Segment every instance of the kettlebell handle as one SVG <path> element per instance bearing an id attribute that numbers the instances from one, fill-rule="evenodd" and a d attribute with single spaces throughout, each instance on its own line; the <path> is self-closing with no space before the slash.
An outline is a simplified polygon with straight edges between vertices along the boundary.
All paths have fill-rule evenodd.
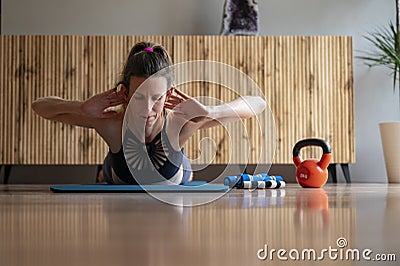
<path id="1" fill-rule="evenodd" d="M 293 157 L 301 156 L 300 155 L 300 149 L 306 146 L 320 146 L 323 150 L 323 154 L 327 154 L 331 153 L 331 149 L 330 146 L 325 140 L 313 138 L 308 139 L 300 140 L 301 141 L 297 142 L 293 149 Z"/>
<path id="2" fill-rule="evenodd" d="M 300 149 L 306 146 L 320 146 L 323 150 L 323 154 L 318 164 L 322 169 L 326 169 L 328 166 L 331 159 L 331 149 L 328 143 L 325 141 L 321 139 L 312 138 L 310 139 L 306 139 L 302 140 L 297 143 L 296 144 L 293 149 L 293 159 L 296 166 L 297 167 L 302 161 L 301 157 L 300 156 Z"/>

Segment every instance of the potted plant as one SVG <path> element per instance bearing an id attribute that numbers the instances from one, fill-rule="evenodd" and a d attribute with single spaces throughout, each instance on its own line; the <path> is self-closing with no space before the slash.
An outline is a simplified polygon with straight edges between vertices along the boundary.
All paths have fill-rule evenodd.
<path id="1" fill-rule="evenodd" d="M 396 12 L 396 22 L 395 26 L 391 21 L 388 26 L 380 28 L 374 32 L 368 34 L 365 38 L 375 49 L 369 52 L 364 52 L 364 56 L 359 56 L 359 58 L 365 60 L 366 64 L 371 67 L 378 66 L 383 66 L 389 68 L 393 77 L 393 92 L 396 96 L 396 88 L 398 91 L 399 102 L 400 100 L 400 84 L 399 80 L 400 76 L 400 25 L 399 16 L 400 0 L 395 0 Z M 379 124 L 384 155 L 387 174 L 389 183 L 400 183 L 400 121 L 393 122 L 383 122 Z"/>

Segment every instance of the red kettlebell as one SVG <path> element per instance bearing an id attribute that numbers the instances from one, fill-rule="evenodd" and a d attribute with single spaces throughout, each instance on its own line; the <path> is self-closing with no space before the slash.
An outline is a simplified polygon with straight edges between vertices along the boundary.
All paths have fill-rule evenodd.
<path id="1" fill-rule="evenodd" d="M 328 173 L 327 169 L 329 165 L 331 158 L 331 149 L 328 143 L 321 139 L 313 139 L 305 139 L 300 141 L 294 146 L 293 151 L 293 160 L 296 167 L 296 177 L 297 181 L 302 187 L 309 188 L 319 188 L 323 186 L 327 181 L 328 177 Z M 300 149 L 307 146 L 320 146 L 323 150 L 323 154 L 320 160 L 314 159 L 303 160 L 300 156 Z"/>

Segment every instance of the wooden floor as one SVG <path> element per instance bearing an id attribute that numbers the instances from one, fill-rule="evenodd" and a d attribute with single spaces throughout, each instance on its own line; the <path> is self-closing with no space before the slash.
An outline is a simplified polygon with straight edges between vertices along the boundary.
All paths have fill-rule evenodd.
<path id="1" fill-rule="evenodd" d="M 257 265 L 400 265 L 400 185 L 373 184 L 327 185 L 322 189 L 303 189 L 294 183 L 284 189 L 276 190 L 233 190 L 218 200 L 208 204 L 195 207 L 176 207 L 161 202 L 144 193 L 137 194 L 52 194 L 48 186 L 4 185 L 0 186 L 0 265 L 27 265 L 31 266 L 66 265 Z M 192 197 L 206 197 L 206 194 L 198 195 L 184 194 L 181 199 L 189 203 Z M 393 262 L 372 260 L 385 257 Z M 358 262 L 356 255 L 357 249 L 361 257 Z M 316 261 L 308 260 L 314 258 L 313 249 L 316 253 Z M 299 253 L 298 261 L 294 260 Z M 367 256 L 363 258 L 364 251 Z"/>

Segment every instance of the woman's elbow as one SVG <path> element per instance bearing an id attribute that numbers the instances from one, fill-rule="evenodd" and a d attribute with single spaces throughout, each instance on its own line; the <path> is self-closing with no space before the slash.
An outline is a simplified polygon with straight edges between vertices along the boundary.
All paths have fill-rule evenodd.
<path id="1" fill-rule="evenodd" d="M 51 117 L 45 113 L 43 106 L 44 105 L 43 100 L 43 98 L 39 98 L 39 99 L 34 100 L 31 105 L 32 110 L 38 115 L 46 119 L 50 119 Z"/>
<path id="2" fill-rule="evenodd" d="M 39 114 L 39 105 L 40 107 L 39 99 L 34 101 L 33 101 L 31 105 L 32 110 L 37 114 Z"/>
<path id="3" fill-rule="evenodd" d="M 253 99 L 253 101 L 252 108 L 255 115 L 257 115 L 261 113 L 266 109 L 267 105 L 266 101 L 261 97 L 259 96 L 255 96 Z"/>
<path id="4" fill-rule="evenodd" d="M 260 97 L 259 96 L 260 104 L 260 110 L 261 108 L 260 113 L 264 111 L 266 109 L 267 105 L 266 101 L 264 100 L 266 99 L 264 99 Z"/>

